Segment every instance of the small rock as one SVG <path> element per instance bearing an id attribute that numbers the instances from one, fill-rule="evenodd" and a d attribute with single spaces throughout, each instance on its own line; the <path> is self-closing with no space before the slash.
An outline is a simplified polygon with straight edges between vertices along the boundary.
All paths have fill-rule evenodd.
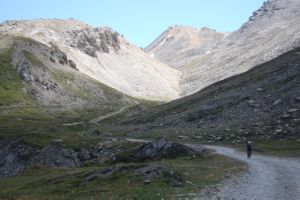
<path id="1" fill-rule="evenodd" d="M 78 70 L 76 64 L 73 60 L 68 60 L 69 64 L 70 67 L 76 70 Z"/>
<path id="2" fill-rule="evenodd" d="M 50 57 L 50 61 L 54 63 L 56 63 L 55 59 L 52 57 Z"/>
<path id="3" fill-rule="evenodd" d="M 273 104 L 273 106 L 275 106 L 281 103 L 283 101 L 280 99 L 279 99 L 275 100 L 275 102 Z"/>
<path id="4" fill-rule="evenodd" d="M 286 118 L 290 118 L 290 114 L 286 113 L 282 115 L 281 118 L 288 119 Z"/>
<path id="5" fill-rule="evenodd" d="M 273 96 L 270 95 L 266 95 L 265 98 L 269 98 Z"/>
<path id="6" fill-rule="evenodd" d="M 259 126 L 261 124 L 257 123 L 253 123 L 253 124 L 250 125 L 252 126 Z"/>
<path id="7" fill-rule="evenodd" d="M 195 139 L 202 139 L 204 137 L 200 136 L 195 136 Z"/>
<path id="8" fill-rule="evenodd" d="M 293 113 L 299 110 L 295 108 L 291 108 L 293 109 L 290 109 L 286 112 L 291 113 Z"/>
<path id="9" fill-rule="evenodd" d="M 196 185 L 191 182 L 192 181 L 187 181 L 186 179 L 186 183 L 193 186 Z"/>
<path id="10" fill-rule="evenodd" d="M 251 105 L 255 103 L 255 100 L 251 100 L 253 99 L 249 100 L 248 99 L 248 104 Z"/>
<path id="11" fill-rule="evenodd" d="M 62 139 L 54 139 L 51 141 L 58 143 L 62 142 Z"/>
<path id="12" fill-rule="evenodd" d="M 176 137 L 178 137 L 178 138 L 183 140 L 188 138 L 189 137 L 182 135 L 180 135 Z"/>
<path id="13" fill-rule="evenodd" d="M 261 88 L 257 88 L 256 91 L 259 92 L 264 90 Z"/>
<path id="14" fill-rule="evenodd" d="M 280 133 L 284 130 L 278 129 L 277 129 L 276 128 L 275 133 Z"/>
<path id="15" fill-rule="evenodd" d="M 147 179 L 142 181 L 144 182 L 142 183 L 146 184 L 150 184 L 151 182 L 151 180 Z"/>
<path id="16" fill-rule="evenodd" d="M 233 144 L 234 144 L 234 145 L 238 142 L 234 140 L 230 143 Z"/>

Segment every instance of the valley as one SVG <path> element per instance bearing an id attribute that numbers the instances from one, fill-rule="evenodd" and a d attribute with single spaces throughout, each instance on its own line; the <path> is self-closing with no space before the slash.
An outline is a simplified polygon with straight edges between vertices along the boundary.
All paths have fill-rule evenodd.
<path id="1" fill-rule="evenodd" d="M 238 30 L 231 32 L 221 32 L 206 27 L 196 28 L 185 25 L 172 25 L 144 49 L 130 42 L 121 34 L 109 27 L 94 27 L 76 19 L 54 19 L 8 20 L 0 24 L 0 199 L 175 199 L 275 199 L 296 199 L 300 195 L 298 174 L 300 149 L 300 2 L 296 0 L 267 0 Z M 245 151 L 247 141 L 252 141 L 253 153 L 251 159 L 247 159 Z"/>

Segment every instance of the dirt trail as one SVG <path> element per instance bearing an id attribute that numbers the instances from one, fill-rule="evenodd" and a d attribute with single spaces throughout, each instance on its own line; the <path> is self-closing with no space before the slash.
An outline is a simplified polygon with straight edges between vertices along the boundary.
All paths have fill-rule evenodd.
<path id="1" fill-rule="evenodd" d="M 124 107 L 121 108 L 121 109 L 111 113 L 104 115 L 99 116 L 90 120 L 89 123 L 97 123 L 103 120 L 119 114 L 125 110 L 135 105 L 137 104 L 135 104 L 133 105 L 128 105 Z"/>
<path id="2" fill-rule="evenodd" d="M 207 146 L 207 148 L 215 150 L 217 153 L 243 161 L 247 163 L 249 167 L 249 171 L 243 176 L 226 181 L 212 196 L 207 197 L 195 198 L 196 199 L 207 199 L 230 200 L 298 200 L 300 196 L 300 158 L 281 158 L 258 155 L 254 155 L 248 160 L 245 153 L 237 151 L 231 148 L 212 146 Z M 197 148 L 197 145 L 192 147 Z"/>

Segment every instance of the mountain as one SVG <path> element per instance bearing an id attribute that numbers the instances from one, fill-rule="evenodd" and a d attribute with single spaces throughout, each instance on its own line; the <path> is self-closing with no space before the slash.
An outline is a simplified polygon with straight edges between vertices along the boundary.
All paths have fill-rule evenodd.
<path id="1" fill-rule="evenodd" d="M 77 66 L 73 60 L 69 59 L 65 53 L 56 48 L 51 48 L 37 41 L 19 36 L 2 35 L 0 38 L 0 58 L 1 66 L 0 70 L 1 76 L 1 95 L 0 106 L 9 106 L 32 102 L 46 106 L 62 106 L 72 108 L 79 108 L 83 106 L 88 109 L 91 107 L 100 107 L 109 102 L 114 104 L 112 100 L 116 99 L 121 105 L 125 105 L 135 100 L 135 99 L 107 86 L 84 74 L 79 72 Z"/>
<path id="2" fill-rule="evenodd" d="M 153 42 L 145 48 L 145 51 L 152 56 L 173 67 L 177 69 L 181 69 L 180 67 L 195 58 L 195 56 L 204 55 L 210 52 L 227 34 L 217 32 L 214 30 L 207 28 L 197 29 L 192 27 L 186 26 L 175 25 L 175 26 L 170 27 L 164 32 Z"/>
<path id="3" fill-rule="evenodd" d="M 161 133 L 159 137 L 174 137 L 174 135 L 185 135 L 188 137 L 196 137 L 201 140 L 213 142 L 219 142 L 223 141 L 228 142 L 239 143 L 249 138 L 254 139 L 294 140 L 299 139 L 300 96 L 300 49 L 299 47 L 272 60 L 257 66 L 244 73 L 225 79 L 210 86 L 194 94 L 148 110 L 130 118 L 125 120 L 121 123 L 125 126 L 130 125 L 135 125 L 135 130 L 131 130 L 130 133 L 136 132 L 135 136 L 154 137 L 153 133 Z"/>
<path id="4" fill-rule="evenodd" d="M 300 2 L 297 0 L 269 0 L 264 3 L 262 7 L 253 13 L 248 22 L 242 25 L 240 29 L 227 35 L 220 35 L 216 43 L 205 53 L 198 51 L 192 51 L 196 54 L 180 54 L 181 49 L 174 47 L 174 52 L 165 51 L 165 54 L 155 53 L 156 52 L 162 52 L 166 49 L 172 49 L 167 43 L 163 43 L 160 47 L 158 43 L 153 43 L 147 49 L 150 54 L 152 49 L 154 49 L 154 55 L 158 58 L 167 63 L 172 63 L 169 58 L 179 65 L 172 65 L 181 70 L 183 74 L 181 80 L 181 96 L 185 96 L 196 92 L 216 82 L 232 76 L 246 71 L 257 65 L 275 58 L 283 53 L 293 49 L 300 45 L 300 30 L 299 26 L 300 16 Z M 179 55 L 180 59 L 188 61 L 181 62 L 177 62 L 177 57 L 173 55 Z M 188 46 L 187 42 L 180 46 Z M 211 38 L 211 34 L 208 34 L 207 38 Z M 203 48 L 200 44 L 199 49 Z M 165 34 L 160 38 L 163 39 Z M 169 37 L 172 38 L 171 34 Z"/>
<path id="5" fill-rule="evenodd" d="M 41 19 L 37 20 L 6 21 L 0 25 L 0 35 L 7 35 L 18 36 L 30 38 L 39 42 L 52 49 L 56 49 L 65 54 L 68 60 L 72 60 L 72 64 L 75 66 L 79 73 L 83 74 L 119 91 L 127 95 L 137 98 L 160 101 L 167 101 L 176 98 L 179 92 L 179 82 L 180 72 L 150 57 L 141 49 L 130 43 L 126 40 L 118 33 L 107 27 L 95 28 L 76 20 L 72 19 L 65 20 L 55 19 L 48 20 Z"/>
<path id="6" fill-rule="evenodd" d="M 41 19 L 39 20 L 29 20 L 7 21 L 0 25 L 0 139 L 18 139 L 40 145 L 46 141 L 50 142 L 58 138 L 64 138 L 65 143 L 77 143 L 85 141 L 92 137 L 93 128 L 98 120 L 117 113 L 129 113 L 155 105 L 159 102 L 177 98 L 179 91 L 179 79 L 180 73 L 148 55 L 142 50 L 124 39 L 120 34 L 107 27 L 95 28 L 74 19 L 64 20 L 55 19 L 47 20 Z"/>

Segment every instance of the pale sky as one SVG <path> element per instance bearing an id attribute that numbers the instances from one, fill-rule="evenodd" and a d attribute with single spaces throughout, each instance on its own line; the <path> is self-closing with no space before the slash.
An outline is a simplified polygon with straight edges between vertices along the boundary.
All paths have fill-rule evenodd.
<path id="1" fill-rule="evenodd" d="M 222 32 L 231 32 L 238 29 L 243 23 L 247 21 L 251 14 L 263 4 L 264 0 L 1 0 L 1 4 L 0 22 L 11 19 L 26 19 L 49 18 L 63 18 L 61 19 L 74 18 L 94 26 L 108 26 L 117 31 L 130 41 L 141 47 L 145 47 L 170 26 L 177 24 L 182 25 L 188 25 L 196 28 L 207 27 L 215 29 Z"/>

